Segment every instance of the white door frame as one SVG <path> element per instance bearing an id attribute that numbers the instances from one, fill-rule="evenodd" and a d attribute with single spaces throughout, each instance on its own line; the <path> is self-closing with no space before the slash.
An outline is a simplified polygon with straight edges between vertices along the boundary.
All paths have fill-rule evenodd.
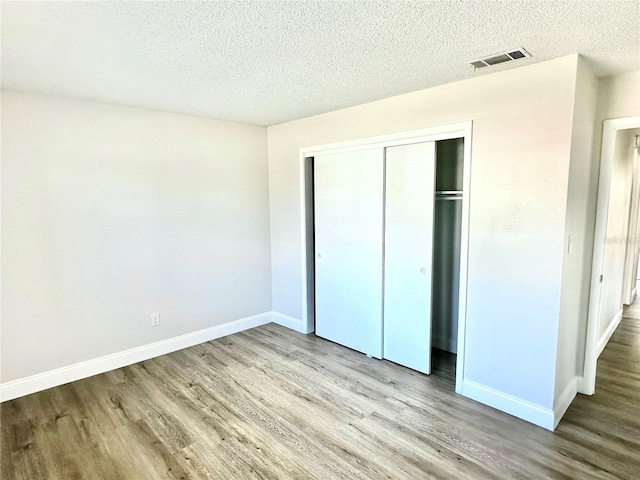
<path id="1" fill-rule="evenodd" d="M 615 150 L 616 135 L 618 131 L 640 127 L 640 116 L 626 118 L 605 120 L 603 127 L 600 172 L 596 216 L 590 292 L 583 378 L 579 389 L 580 393 L 591 395 L 595 392 L 596 370 L 598 357 L 600 353 L 599 343 L 600 311 L 602 288 L 600 277 L 603 272 L 605 254 L 612 167 Z"/>
<path id="2" fill-rule="evenodd" d="M 335 143 L 301 148 L 299 152 L 300 180 L 301 246 L 302 256 L 301 260 L 302 278 L 301 290 L 302 296 L 302 316 L 303 332 L 312 333 L 315 327 L 314 304 L 313 205 L 312 158 L 321 153 L 339 153 L 361 149 L 365 147 L 386 147 L 459 138 L 464 138 L 462 219 L 461 234 L 458 339 L 456 374 L 456 392 L 461 393 L 464 376 L 465 338 L 466 329 L 468 269 L 469 219 L 471 172 L 472 120 L 459 123 L 357 139 Z"/>

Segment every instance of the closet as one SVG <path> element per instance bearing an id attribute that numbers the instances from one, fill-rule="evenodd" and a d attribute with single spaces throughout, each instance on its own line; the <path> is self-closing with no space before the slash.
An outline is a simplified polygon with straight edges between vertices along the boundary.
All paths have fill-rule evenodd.
<path id="1" fill-rule="evenodd" d="M 434 347 L 453 353 L 457 353 L 458 317 L 458 302 L 459 294 L 463 183 L 463 139 L 453 139 L 436 142 L 437 153 L 436 178 L 434 245 L 432 331 L 432 342 Z"/>
<path id="2" fill-rule="evenodd" d="M 363 147 L 357 150 L 316 155 L 313 161 L 313 181 L 315 300 L 315 329 L 317 335 L 377 358 L 384 358 L 424 373 L 431 373 L 431 345 L 456 353 L 460 254 L 460 235 L 462 199 L 463 139 L 455 139 L 383 147 Z"/>

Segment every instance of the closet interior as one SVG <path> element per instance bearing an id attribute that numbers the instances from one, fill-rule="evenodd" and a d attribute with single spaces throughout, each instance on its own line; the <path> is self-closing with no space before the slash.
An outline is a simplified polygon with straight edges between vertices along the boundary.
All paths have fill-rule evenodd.
<path id="1" fill-rule="evenodd" d="M 436 177 L 433 268 L 432 346 L 453 353 L 457 353 L 459 293 L 463 186 L 463 139 L 460 138 L 436 142 Z"/>
<path id="2" fill-rule="evenodd" d="M 350 151 L 318 154 L 313 159 L 314 310 L 316 335 L 346 346 L 376 358 L 389 360 L 427 374 L 431 372 L 431 347 L 456 354 L 458 334 L 458 301 L 460 282 L 460 263 L 463 187 L 464 143 L 462 138 L 452 139 L 381 147 L 372 146 Z"/>

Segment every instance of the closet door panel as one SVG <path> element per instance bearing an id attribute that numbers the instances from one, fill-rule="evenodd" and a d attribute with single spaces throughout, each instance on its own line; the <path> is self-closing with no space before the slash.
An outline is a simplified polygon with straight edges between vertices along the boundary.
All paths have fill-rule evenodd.
<path id="1" fill-rule="evenodd" d="M 386 148 L 386 182 L 384 320 L 384 358 L 424 373 L 430 374 L 433 241 L 435 173 L 435 142 Z"/>
<path id="2" fill-rule="evenodd" d="M 383 158 L 384 152 L 382 148 L 352 152 L 315 156 L 314 161 L 315 276 L 316 323 L 315 330 L 317 335 L 378 358 L 382 356 L 382 280 L 383 258 Z"/>

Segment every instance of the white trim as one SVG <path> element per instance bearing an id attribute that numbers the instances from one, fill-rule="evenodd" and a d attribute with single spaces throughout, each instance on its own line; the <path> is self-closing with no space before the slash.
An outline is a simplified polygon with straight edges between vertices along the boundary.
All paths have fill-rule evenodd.
<path id="1" fill-rule="evenodd" d="M 553 412 L 554 418 L 553 429 L 555 430 L 562 417 L 563 417 L 578 392 L 578 386 L 581 382 L 581 378 L 579 376 L 575 376 L 570 381 L 556 402 L 556 406 Z"/>
<path id="2" fill-rule="evenodd" d="M 583 376 L 579 392 L 590 395 L 595 392 L 596 372 L 597 365 L 600 321 L 599 317 L 600 311 L 602 288 L 600 277 L 603 273 L 607 232 L 608 212 L 610 196 L 612 162 L 614 157 L 616 133 L 620 130 L 640 127 L 640 116 L 627 118 L 606 120 L 603 127 L 599 182 L 594 241 L 589 305 Z"/>
<path id="3" fill-rule="evenodd" d="M 336 153 L 342 153 L 355 150 L 389 147 L 394 146 L 435 141 L 456 138 L 464 135 L 471 126 L 471 121 L 466 121 L 457 123 L 394 133 L 362 138 L 322 145 L 301 148 L 300 151 L 302 157 L 311 157 L 319 154 Z"/>
<path id="4" fill-rule="evenodd" d="M 2 402 L 61 385 L 119 368 L 209 341 L 272 322 L 271 312 L 263 313 L 183 335 L 90 360 L 12 381 L 0 384 L 0 401 Z"/>
<path id="5" fill-rule="evenodd" d="M 468 278 L 470 215 L 471 183 L 471 175 L 472 135 L 472 122 L 467 122 L 464 129 L 463 197 L 462 204 L 461 235 L 461 242 L 459 280 L 458 324 L 457 345 L 456 378 L 455 392 L 462 394 L 462 384 L 464 379 L 465 371 L 466 322 L 467 316 L 467 300 Z"/>
<path id="6" fill-rule="evenodd" d="M 597 349 L 597 356 L 598 358 L 608 343 L 611 337 L 617 328 L 621 321 L 623 316 L 623 309 L 620 309 L 616 314 L 610 323 L 606 330 L 599 339 Z"/>
<path id="7" fill-rule="evenodd" d="M 306 159 L 320 153 L 333 153 L 372 148 L 377 148 L 457 138 L 464 138 L 463 188 L 461 238 L 459 305 L 456 381 L 455 391 L 462 395 L 462 384 L 464 377 L 464 368 L 467 303 L 469 225 L 471 173 L 472 129 L 473 124 L 471 120 L 458 123 L 357 139 L 329 144 L 301 148 L 299 152 L 300 184 L 301 246 L 301 278 L 302 320 L 306 332 L 314 331 L 313 309 L 310 308 L 307 290 L 312 272 L 308 272 L 307 267 L 309 260 L 307 253 L 307 182 Z"/>
<path id="8" fill-rule="evenodd" d="M 634 301 L 637 295 L 637 286 L 636 286 L 632 289 L 630 301 L 629 305 L 631 305 Z"/>
<path id="9" fill-rule="evenodd" d="M 464 378 L 462 384 L 461 394 L 467 397 L 539 426 L 552 431 L 554 428 L 554 411 L 521 399 L 479 384 Z"/>
<path id="10" fill-rule="evenodd" d="M 578 393 L 582 393 L 584 389 L 584 378 L 582 377 L 578 377 L 577 388 Z"/>
<path id="11" fill-rule="evenodd" d="M 303 320 L 279 313 L 274 311 L 272 314 L 272 322 L 282 326 L 304 334 L 312 333 L 312 331 L 307 331 L 306 325 Z"/>

